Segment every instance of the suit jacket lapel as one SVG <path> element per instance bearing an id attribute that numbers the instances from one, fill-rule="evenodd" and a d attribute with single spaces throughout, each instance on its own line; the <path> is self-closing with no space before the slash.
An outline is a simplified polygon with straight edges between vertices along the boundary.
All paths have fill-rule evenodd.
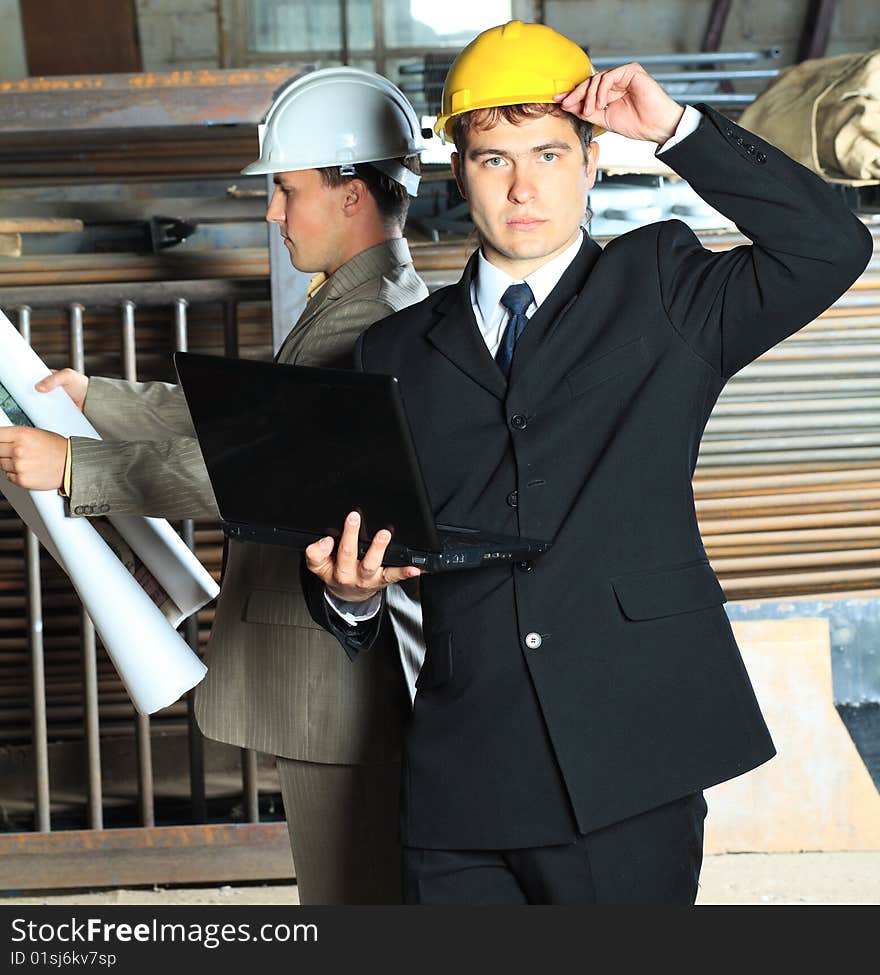
<path id="1" fill-rule="evenodd" d="M 389 240 L 360 252 L 335 271 L 307 303 L 299 318 L 279 350 L 276 361 L 285 362 L 294 362 L 303 345 L 308 331 L 323 317 L 323 313 L 335 302 L 369 281 L 380 277 L 399 265 L 411 263 L 411 257 L 407 242 L 403 237 Z M 326 327 L 333 327 L 329 321 Z"/>
<path id="2" fill-rule="evenodd" d="M 585 286 L 591 272 L 602 252 L 601 248 L 586 234 L 581 248 L 545 301 L 529 321 L 516 343 L 510 377 L 510 384 L 518 383 L 542 373 L 544 369 L 543 353 L 551 354 L 548 348 L 548 340 L 558 327 Z"/>
<path id="3" fill-rule="evenodd" d="M 473 380 L 500 399 L 505 398 L 507 385 L 497 365 L 491 356 L 475 319 L 471 298 L 471 284 L 478 262 L 478 254 L 474 252 L 467 264 L 460 280 L 434 309 L 437 320 L 427 334 L 428 340 L 442 353 Z"/>

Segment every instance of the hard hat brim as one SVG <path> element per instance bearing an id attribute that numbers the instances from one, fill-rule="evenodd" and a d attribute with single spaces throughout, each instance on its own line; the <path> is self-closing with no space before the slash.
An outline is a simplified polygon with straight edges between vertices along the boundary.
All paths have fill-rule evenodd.
<path id="1" fill-rule="evenodd" d="M 434 126 L 434 132 L 448 141 L 452 141 L 452 131 L 450 123 L 454 118 L 470 112 L 522 104 L 558 104 L 552 96 L 541 95 L 536 97 L 523 96 L 502 100 L 493 99 L 485 104 L 475 104 L 462 111 L 439 116 Z M 595 138 L 604 133 L 605 129 L 594 124 L 593 137 Z"/>

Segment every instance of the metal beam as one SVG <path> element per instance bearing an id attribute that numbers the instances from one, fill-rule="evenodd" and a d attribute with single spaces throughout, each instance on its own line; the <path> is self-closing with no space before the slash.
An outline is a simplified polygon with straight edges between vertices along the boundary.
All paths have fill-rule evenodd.
<path id="1" fill-rule="evenodd" d="M 187 70 L 164 73 L 118 74 L 25 79 L 20 81 L 0 81 L 0 133 L 9 133 L 137 129 L 160 127 L 166 129 L 187 126 L 252 125 L 261 121 L 269 109 L 273 94 L 281 85 L 303 73 L 302 69 L 273 67 L 217 70 Z"/>
<path id="2" fill-rule="evenodd" d="M 7 891 L 153 884 L 210 883 L 249 880 L 292 880 L 294 873 L 286 823 L 236 825 L 211 825 L 66 831 L 53 833 L 22 833 L 0 834 L 0 890 Z"/>

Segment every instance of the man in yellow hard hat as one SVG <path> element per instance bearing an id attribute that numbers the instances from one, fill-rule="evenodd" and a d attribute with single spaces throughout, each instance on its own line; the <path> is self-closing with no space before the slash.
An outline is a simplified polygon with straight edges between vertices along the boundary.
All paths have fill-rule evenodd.
<path id="1" fill-rule="evenodd" d="M 370 328 L 357 345 L 360 368 L 398 377 L 437 522 L 553 541 L 550 550 L 536 559 L 420 578 L 427 649 L 407 740 L 403 817 L 407 897 L 418 903 L 694 903 L 701 864 L 706 788 L 765 763 L 775 752 L 722 605 L 725 596 L 705 555 L 695 515 L 691 479 L 705 422 L 728 377 L 826 309 L 859 276 L 871 254 L 871 235 L 819 178 L 706 105 L 683 109 L 636 63 L 595 74 L 579 46 L 546 27 L 514 22 L 486 31 L 462 52 L 448 74 L 438 128 L 457 145 L 452 164 L 481 240 L 460 281 Z M 661 159 L 754 241 L 723 253 L 708 252 L 685 224 L 674 219 L 641 227 L 599 248 L 582 226 L 599 153 L 590 126 L 657 143 Z M 311 612 L 338 635 L 352 658 L 367 648 L 390 570 L 381 567 L 387 532 L 357 561 L 358 516 L 350 515 L 336 555 L 328 539 L 307 550 L 308 565 L 334 599 L 359 600 L 375 620 L 351 628 L 334 617 L 317 585 Z"/>

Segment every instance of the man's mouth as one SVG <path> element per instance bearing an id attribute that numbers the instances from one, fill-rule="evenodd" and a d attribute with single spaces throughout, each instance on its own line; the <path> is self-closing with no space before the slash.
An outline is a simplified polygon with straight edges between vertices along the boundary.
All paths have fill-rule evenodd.
<path id="1" fill-rule="evenodd" d="M 507 225 L 514 230 L 531 230 L 543 225 L 548 221 L 537 218 L 526 218 L 522 217 L 513 219 L 507 221 Z"/>

